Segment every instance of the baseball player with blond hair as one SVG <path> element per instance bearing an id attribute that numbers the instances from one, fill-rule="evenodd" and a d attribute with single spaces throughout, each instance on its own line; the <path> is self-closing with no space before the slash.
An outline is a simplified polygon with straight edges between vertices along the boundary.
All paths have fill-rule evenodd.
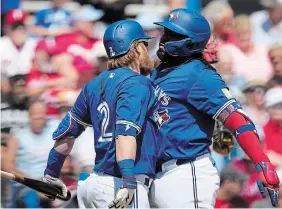
<path id="1" fill-rule="evenodd" d="M 154 121 L 154 114 L 158 105 L 159 94 L 155 95 L 155 91 L 151 82 L 147 77 L 153 67 L 153 63 L 149 57 L 146 46 L 148 41 L 151 37 L 145 35 L 143 30 L 139 23 L 131 20 L 123 20 L 114 23 L 107 28 L 103 40 L 109 60 L 109 70 L 104 72 L 84 86 L 73 107 L 66 115 L 52 136 L 56 141 L 54 147 L 50 152 L 46 170 L 43 180 L 48 183 L 61 187 L 66 196 L 66 187 L 59 178 L 61 168 L 65 159 L 70 152 L 76 138 L 89 126 L 93 128 L 96 154 L 94 174 L 82 173 L 78 185 L 78 200 L 80 208 L 119 208 L 134 207 L 149 208 L 148 193 L 151 182 L 155 175 L 156 155 L 158 146 Z"/>

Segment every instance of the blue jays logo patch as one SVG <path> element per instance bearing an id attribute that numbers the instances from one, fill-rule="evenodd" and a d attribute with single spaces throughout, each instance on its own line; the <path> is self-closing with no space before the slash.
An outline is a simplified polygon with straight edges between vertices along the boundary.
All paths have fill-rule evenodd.
<path id="1" fill-rule="evenodd" d="M 174 19 L 178 19 L 179 15 L 179 13 L 171 13 L 169 16 L 169 21 L 173 20 Z"/>
<path id="2" fill-rule="evenodd" d="M 159 111 L 154 112 L 154 118 L 156 123 L 157 123 L 159 129 L 165 122 L 166 122 L 170 120 L 170 115 L 169 117 L 168 111 L 166 108 L 165 110 Z"/>

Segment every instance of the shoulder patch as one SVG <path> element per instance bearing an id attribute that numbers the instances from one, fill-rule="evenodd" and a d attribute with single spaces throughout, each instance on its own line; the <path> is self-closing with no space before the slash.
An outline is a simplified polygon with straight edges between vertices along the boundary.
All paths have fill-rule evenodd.
<path id="1" fill-rule="evenodd" d="M 227 88 L 223 88 L 221 89 L 224 95 L 229 99 L 233 98 L 233 97 L 230 92 Z"/>

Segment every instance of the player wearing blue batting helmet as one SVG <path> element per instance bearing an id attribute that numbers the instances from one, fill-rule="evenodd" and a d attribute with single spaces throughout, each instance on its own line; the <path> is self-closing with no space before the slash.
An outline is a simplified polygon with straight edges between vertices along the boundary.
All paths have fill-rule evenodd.
<path id="1" fill-rule="evenodd" d="M 146 40 L 153 38 L 144 33 L 143 29 L 139 23 L 135 21 L 131 20 L 122 20 L 116 22 L 109 26 L 105 32 L 103 39 L 104 45 L 109 59 L 115 58 L 125 54 L 128 52 L 133 41 L 145 39 Z"/>
<path id="2" fill-rule="evenodd" d="M 208 21 L 201 15 L 187 9 L 180 8 L 174 10 L 167 16 L 163 22 L 154 23 L 163 27 L 164 27 L 164 34 L 160 41 L 160 45 L 158 53 L 159 58 L 162 60 L 168 59 L 170 57 L 190 57 L 196 55 L 201 54 L 205 48 L 211 35 L 210 27 Z"/>
<path id="3" fill-rule="evenodd" d="M 164 33 L 160 41 L 158 53 L 161 63 L 152 73 L 151 79 L 156 87 L 155 95 L 159 95 L 160 105 L 158 111 L 154 114 L 155 120 L 159 128 L 158 135 L 163 144 L 159 147 L 156 170 L 157 174 L 150 189 L 150 196 L 151 204 L 157 208 L 214 208 L 214 197 L 218 188 L 219 178 L 213 161 L 210 155 L 210 146 L 212 142 L 215 121 L 218 121 L 235 136 L 240 146 L 252 160 L 258 173 L 257 183 L 262 196 L 266 197 L 267 190 L 273 206 L 278 206 L 279 179 L 272 164 L 262 149 L 255 126 L 229 91 L 228 87 L 216 70 L 204 57 L 203 53 L 209 50 L 207 46 L 211 33 L 207 20 L 201 15 L 186 9 L 174 9 L 163 22 L 155 23 L 164 27 Z"/>
<path id="4" fill-rule="evenodd" d="M 83 86 L 79 95 L 73 107 L 65 116 L 53 134 L 53 138 L 56 142 L 50 153 L 44 175 L 44 181 L 50 184 L 58 186 L 66 197 L 68 188 L 59 179 L 62 166 L 74 143 L 74 139 L 80 136 L 87 126 L 91 126 L 94 132 L 93 137 L 96 156 L 92 174 L 81 172 L 79 179 L 79 187 L 77 193 L 80 208 L 129 208 L 137 207 L 144 208 L 149 208 L 148 192 L 155 175 L 157 154 L 160 141 L 156 135 L 158 127 L 153 122 L 159 106 L 158 100 L 153 83 L 145 75 L 151 73 L 154 63 L 148 55 L 147 42 L 151 37 L 146 35 L 139 23 L 131 20 L 122 20 L 110 25 L 104 34 L 104 44 L 109 58 L 108 69 Z M 61 152 L 61 146 L 70 148 L 65 152 Z M 105 184 L 114 186 L 104 189 Z"/>

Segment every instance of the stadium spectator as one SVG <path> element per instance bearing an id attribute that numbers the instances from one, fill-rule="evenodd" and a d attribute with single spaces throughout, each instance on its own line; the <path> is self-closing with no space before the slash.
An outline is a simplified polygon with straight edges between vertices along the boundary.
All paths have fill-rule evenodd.
<path id="1" fill-rule="evenodd" d="M 217 71 L 221 76 L 228 86 L 231 93 L 242 105 L 245 102 L 245 98 L 242 92 L 243 88 L 246 86 L 247 82 L 245 78 L 239 75 L 234 73 L 232 70 L 233 63 L 231 54 L 226 49 L 222 48 L 220 48 L 217 53 L 218 58 L 219 62 L 215 64 Z"/>
<path id="2" fill-rule="evenodd" d="M 203 10 L 202 14 L 206 17 L 210 24 L 212 29 L 213 34 L 215 35 L 218 41 L 219 46 L 226 43 L 234 43 L 235 41 L 234 24 L 234 13 L 231 7 L 228 3 L 227 1 L 215 0 L 214 1 L 210 1 Z"/>
<path id="3" fill-rule="evenodd" d="M 25 75 L 16 75 L 9 78 L 9 82 L 11 83 L 11 90 L 8 95 L 1 92 L 1 165 L 2 165 L 1 169 L 3 169 L 3 165 L 6 161 L 7 155 L 8 155 L 7 150 L 7 144 L 9 139 L 11 135 L 11 130 L 16 127 L 21 128 L 27 128 L 28 118 L 27 105 L 27 99 L 25 91 Z M 11 203 L 12 193 L 12 189 L 10 183 L 10 181 L 3 178 L 1 178 L 1 206 L 4 208 L 8 208 L 12 207 Z"/>
<path id="4" fill-rule="evenodd" d="M 240 195 L 241 192 L 243 188 L 243 184 L 245 180 L 247 177 L 242 173 L 237 171 L 234 167 L 230 166 L 226 166 L 223 170 L 220 175 L 220 186 L 218 190 L 216 195 L 215 208 L 232 208 L 230 201 Z"/>
<path id="5" fill-rule="evenodd" d="M 226 169 L 231 169 L 231 168 L 237 171 L 240 175 L 244 175 L 245 176 L 245 180 L 244 180 L 242 189 L 240 193 L 240 196 L 244 198 L 248 203 L 249 208 L 254 202 L 262 199 L 262 197 L 259 191 L 256 181 L 258 173 L 257 173 L 254 165 L 247 155 L 245 153 L 242 159 L 235 160 L 229 164 L 227 165 Z"/>
<path id="6" fill-rule="evenodd" d="M 5 32 L 5 36 L 1 37 L 0 42 L 1 64 L 1 91 L 6 92 L 10 91 L 10 86 L 8 80 L 9 77 L 19 74 L 25 74 L 29 72 L 31 65 L 35 47 L 37 43 L 32 39 L 27 37 L 27 31 L 26 27 L 25 22 L 27 15 L 26 13 L 19 9 L 15 9 L 9 11 L 6 15 L 4 28 Z"/>
<path id="7" fill-rule="evenodd" d="M 256 80 L 248 83 L 248 84 L 244 89 L 243 91 L 246 97 L 246 102 L 244 106 L 243 105 L 243 110 L 247 113 L 254 123 L 256 127 L 258 135 L 262 141 L 264 138 L 264 133 L 262 128 L 267 122 L 269 118 L 269 116 L 264 106 L 264 97 L 266 89 L 265 83 L 261 81 Z"/>
<path id="8" fill-rule="evenodd" d="M 47 113 L 48 117 L 59 116 L 58 103 L 58 93 L 62 90 L 66 88 L 75 88 L 78 75 L 77 76 L 77 71 L 73 68 L 61 68 L 58 64 L 58 58 L 54 59 L 55 47 L 53 41 L 41 40 L 38 44 L 36 48 L 33 64 L 32 68 L 27 76 L 27 92 L 29 96 L 33 99 L 37 99 L 39 98 L 44 101 L 47 105 Z"/>
<path id="9" fill-rule="evenodd" d="M 253 29 L 253 37 L 252 37 L 255 43 L 264 43 L 270 45 L 274 45 L 272 44 L 278 43 L 282 44 L 282 1 L 280 0 L 260 0 L 261 3 L 265 10 L 259 11 L 257 11 L 250 15 L 250 19 L 252 23 Z"/>
<path id="10" fill-rule="evenodd" d="M 80 84 L 78 84 L 78 88 L 82 87 L 81 81 L 83 81 L 83 84 L 95 77 L 95 74 L 99 73 L 97 69 L 97 53 L 100 54 L 99 50 L 96 51 L 97 48 L 101 48 L 100 40 L 96 36 L 93 32 L 95 28 L 96 23 L 104 14 L 102 10 L 96 9 L 89 5 L 85 5 L 77 12 L 73 16 L 73 32 L 55 38 L 56 50 L 56 55 L 54 55 L 54 59 L 56 60 L 57 64 L 62 70 L 63 72 L 67 72 L 70 69 L 76 69 L 78 73 L 80 81 Z"/>
<path id="11" fill-rule="evenodd" d="M 31 33 L 40 36 L 55 36 L 67 33 L 71 31 L 71 12 L 66 9 L 65 9 L 64 5 L 71 0 L 52 0 L 52 4 L 50 8 L 43 9 L 38 12 L 35 16 L 35 26 L 31 28 Z"/>
<path id="12" fill-rule="evenodd" d="M 276 87 L 268 90 L 265 96 L 265 105 L 268 111 L 270 116 L 270 120 L 268 122 L 264 127 L 265 137 L 264 144 L 267 151 L 269 157 L 275 166 L 276 165 L 278 168 L 282 169 L 282 163 L 281 158 L 282 160 L 282 87 Z"/>
<path id="13" fill-rule="evenodd" d="M 7 94 L 2 94 L 1 97 L 1 133 L 3 138 L 6 134 L 10 135 L 11 129 L 16 128 L 23 128 L 27 127 L 28 121 L 28 110 L 27 112 L 28 106 L 27 108 L 28 99 L 25 88 L 26 80 L 25 75 L 16 75 L 9 78 L 9 82 L 11 83 L 11 91 Z"/>
<path id="14" fill-rule="evenodd" d="M 269 57 L 271 61 L 274 70 L 274 74 L 273 76 L 268 82 L 268 87 L 270 88 L 275 86 L 278 85 L 282 86 L 282 44 L 280 45 L 276 44 L 278 45 L 274 45 L 269 51 Z"/>
<path id="15" fill-rule="evenodd" d="M 144 30 L 146 34 L 152 37 L 154 37 L 154 39 L 150 40 L 148 49 L 150 57 L 154 60 L 156 66 L 159 62 L 159 58 L 157 57 L 157 53 L 159 46 L 159 41 L 161 37 L 162 33 L 161 28 L 157 25 L 152 23 L 156 22 L 160 22 L 162 21 L 162 17 L 157 13 L 141 13 L 136 17 L 136 21 L 140 23 Z"/>
<path id="16" fill-rule="evenodd" d="M 95 159 L 96 154 L 94 148 L 94 139 L 93 141 L 94 135 L 93 129 L 92 127 L 88 127 L 76 140 L 71 154 L 73 161 L 74 164 L 80 172 L 85 172 L 92 173 L 93 171 Z"/>
<path id="17" fill-rule="evenodd" d="M 1 205 L 0 203 L 1 208 L 9 208 L 11 207 L 10 202 L 11 204 L 11 199 L 12 195 L 10 194 L 12 194 L 10 182 L 9 180 L 4 178 L 1 175 Z M 6 161 L 6 156 L 7 142 L 8 137 L 9 139 L 9 134 L 2 132 L 2 125 L 1 128 L 1 165 Z M 2 170 L 2 166 L 1 167 Z"/>
<path id="18" fill-rule="evenodd" d="M 20 7 L 22 1 L 20 0 L 2 0 L 1 3 L 1 38 L 4 35 L 3 28 L 5 17 L 6 13 L 13 9 L 21 8 Z"/>
<path id="19" fill-rule="evenodd" d="M 251 40 L 251 33 L 252 35 L 251 24 L 247 15 L 240 15 L 235 18 L 235 22 L 236 40 L 235 44 L 228 44 L 223 47 L 231 54 L 232 58 L 232 64 L 233 62 L 232 70 L 234 73 L 239 75 L 244 76 L 247 81 L 256 80 L 262 80 L 266 82 L 270 79 L 273 73 L 272 68 L 270 61 L 268 57 L 268 50 L 266 46 L 262 44 L 253 44 Z"/>
<path id="20" fill-rule="evenodd" d="M 2 166 L 3 169 L 10 172 L 23 175 L 27 177 L 36 178 L 40 179 L 43 176 L 42 171 L 45 168 L 48 156 L 48 151 L 53 147 L 52 133 L 55 128 L 52 123 L 46 121 L 46 105 L 39 101 L 35 101 L 30 105 L 29 110 L 29 126 L 26 128 L 17 128 L 13 129 L 11 138 L 7 141 L 7 153 L 6 160 Z M 19 184 L 14 184 L 14 200 L 16 200 L 16 207 L 39 207 L 41 203 L 39 197 L 34 190 L 31 190 L 24 186 Z"/>

